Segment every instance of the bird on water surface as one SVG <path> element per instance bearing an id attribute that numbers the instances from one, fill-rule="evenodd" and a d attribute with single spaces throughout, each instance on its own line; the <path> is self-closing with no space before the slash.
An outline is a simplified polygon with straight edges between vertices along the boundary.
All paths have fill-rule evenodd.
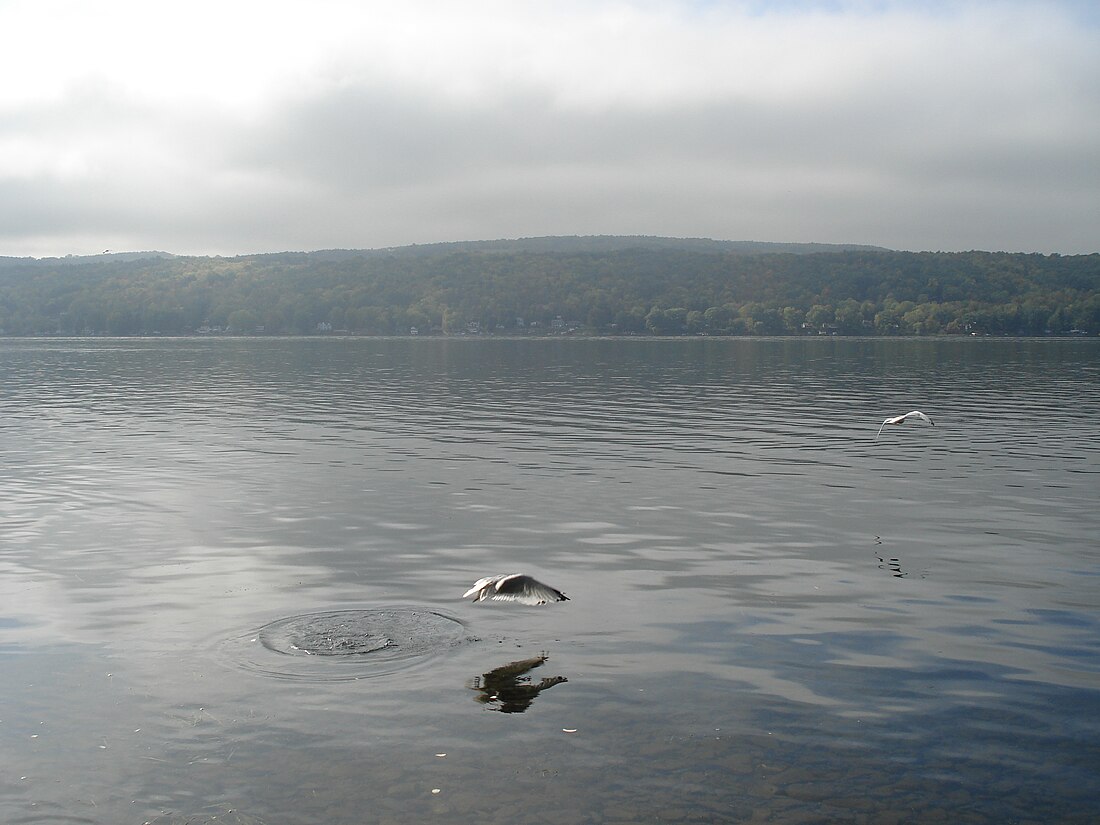
<path id="1" fill-rule="evenodd" d="M 921 420 L 926 422 L 930 425 L 935 426 L 931 418 L 924 413 L 918 410 L 914 410 L 905 414 L 885 419 L 882 423 L 876 436 L 876 441 L 886 425 L 900 425 L 909 420 Z"/>
<path id="2" fill-rule="evenodd" d="M 524 574 L 513 573 L 504 575 L 492 576 L 479 579 L 467 592 L 463 594 L 463 598 L 474 597 L 475 602 L 487 600 L 514 601 L 529 605 L 538 605 L 570 599 L 565 594 Z"/>

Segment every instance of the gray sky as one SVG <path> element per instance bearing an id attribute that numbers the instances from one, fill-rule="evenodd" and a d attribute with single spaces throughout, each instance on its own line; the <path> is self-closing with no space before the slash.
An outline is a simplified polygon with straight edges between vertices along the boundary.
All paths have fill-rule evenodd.
<path id="1" fill-rule="evenodd" d="M 0 0 L 0 255 L 42 256 L 156 249 L 183 254 L 235 254 L 550 235 L 645 234 L 745 240 L 867 243 L 912 250 L 974 249 L 1076 253 L 1100 251 L 1100 18 L 1095 0 L 1052 2 L 658 2 L 654 0 L 439 0 L 216 0 Z"/>

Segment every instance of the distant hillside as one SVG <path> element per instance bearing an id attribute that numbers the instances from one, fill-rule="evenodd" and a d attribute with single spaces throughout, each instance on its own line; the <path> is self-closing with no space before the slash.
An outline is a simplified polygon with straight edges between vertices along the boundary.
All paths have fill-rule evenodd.
<path id="1" fill-rule="evenodd" d="M 290 260 L 343 261 L 369 257 L 433 257 L 442 254 L 465 252 L 496 254 L 540 253 L 545 254 L 601 253 L 629 250 L 672 250 L 753 255 L 781 253 L 800 254 L 845 251 L 889 251 L 882 248 L 863 245 L 807 243 L 782 243 L 747 241 L 725 241 L 702 238 L 673 238 L 653 236 L 548 236 L 531 238 L 449 242 L 369 249 L 334 249 L 305 252 L 260 253 L 241 257 L 269 260 L 280 258 Z M 159 251 L 131 252 L 105 252 L 100 254 L 54 258 L 12 257 L 0 256 L 0 266 L 23 265 L 54 266 L 109 262 L 128 262 L 153 258 L 174 258 L 179 256 Z"/>
<path id="2" fill-rule="evenodd" d="M 417 245 L 383 250 L 392 254 L 432 255 L 451 252 L 475 252 L 505 254 L 537 253 L 542 254 L 604 253 L 634 250 L 648 250 L 726 253 L 753 255 L 775 253 L 808 254 L 822 252 L 886 250 L 870 246 L 809 243 L 779 243 L 748 241 L 725 241 L 702 238 L 675 238 L 651 236 L 550 236 L 507 240 L 474 241 Z"/>
<path id="3" fill-rule="evenodd" d="M 863 246 L 782 244 L 646 237 L 597 236 L 540 238 L 436 244 L 372 250 L 332 250 L 223 257 L 179 257 L 160 252 L 113 254 L 57 259 L 0 258 L 0 330 L 5 334 L 320 334 L 486 334 L 753 334 L 1025 334 L 1100 333 L 1100 255 L 1070 256 L 993 253 L 910 253 Z"/>
<path id="4" fill-rule="evenodd" d="M 116 253 L 107 251 L 101 254 L 82 256 L 70 255 L 63 257 L 38 258 L 28 257 L 12 257 L 0 256 L 0 267 L 8 266 L 27 265 L 53 266 L 66 265 L 81 265 L 90 263 L 113 262 L 117 263 L 156 258 L 170 258 L 177 257 L 171 253 L 156 251 L 134 252 L 124 252 Z"/>

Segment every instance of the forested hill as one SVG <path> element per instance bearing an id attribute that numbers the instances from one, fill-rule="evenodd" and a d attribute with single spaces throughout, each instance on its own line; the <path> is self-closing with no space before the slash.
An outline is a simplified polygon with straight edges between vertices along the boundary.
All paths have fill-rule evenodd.
<path id="1" fill-rule="evenodd" d="M 57 259 L 0 258 L 0 333 L 10 335 L 59 334 L 167 335 L 224 332 L 247 334 L 417 334 L 558 334 L 573 331 L 600 334 L 1023 334 L 1100 333 L 1100 255 L 1068 256 L 980 252 L 911 254 L 872 247 L 713 241 L 705 239 L 598 236 L 437 244 L 374 250 L 344 250 L 223 257 L 181 257 L 158 252 Z"/>

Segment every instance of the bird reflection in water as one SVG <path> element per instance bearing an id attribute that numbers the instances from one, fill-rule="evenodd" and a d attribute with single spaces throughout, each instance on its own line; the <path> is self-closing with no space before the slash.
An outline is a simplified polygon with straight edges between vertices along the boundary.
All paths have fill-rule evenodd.
<path id="1" fill-rule="evenodd" d="M 900 560 L 897 558 L 889 558 L 876 554 L 879 564 L 877 565 L 879 569 L 888 571 L 893 577 L 900 578 L 908 577 L 909 573 L 901 568 Z"/>
<path id="2" fill-rule="evenodd" d="M 538 656 L 510 663 L 494 669 L 472 680 L 469 687 L 478 692 L 475 701 L 492 706 L 491 709 L 506 713 L 522 713 L 528 708 L 541 691 L 558 684 L 569 681 L 563 676 L 545 677 L 535 684 L 531 680 L 530 671 L 542 665 L 550 657 L 545 652 Z"/>
<path id="3" fill-rule="evenodd" d="M 878 561 L 878 569 L 889 572 L 892 577 L 899 578 L 909 578 L 912 572 L 902 568 L 900 559 L 895 557 L 888 557 L 882 554 L 876 553 L 876 557 Z M 921 579 L 926 579 L 928 570 L 917 571 L 917 577 Z"/>

